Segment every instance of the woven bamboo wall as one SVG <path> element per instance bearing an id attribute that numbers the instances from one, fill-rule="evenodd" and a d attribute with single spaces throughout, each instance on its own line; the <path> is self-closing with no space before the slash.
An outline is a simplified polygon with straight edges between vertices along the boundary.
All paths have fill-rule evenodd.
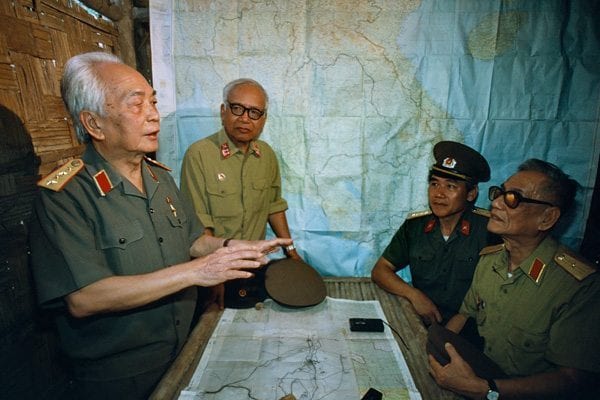
<path id="1" fill-rule="evenodd" d="M 60 97 L 59 83 L 63 65 L 70 56 L 87 51 L 109 51 L 120 55 L 118 27 L 112 21 L 96 18 L 71 0 L 0 0 L 0 355 L 0 399 L 44 399 L 67 398 L 68 384 L 59 356 L 57 342 L 47 315 L 40 313 L 36 306 L 30 272 L 28 267 L 27 230 L 33 200 L 37 192 L 35 184 L 39 175 L 45 174 L 67 159 L 81 154 L 83 147 L 78 144 L 72 125 Z M 126 50 L 134 55 L 133 48 Z"/>
<path id="2" fill-rule="evenodd" d="M 70 121 L 60 97 L 59 83 L 63 65 L 70 56 L 87 51 L 108 51 L 119 54 L 118 31 L 113 23 L 105 19 L 96 19 L 75 3 L 68 0 L 15 0 L 0 2 L 0 103 L 20 116 L 31 136 L 34 148 L 41 159 L 40 174 L 48 172 L 61 160 L 80 153 L 82 149 L 78 144 Z"/>

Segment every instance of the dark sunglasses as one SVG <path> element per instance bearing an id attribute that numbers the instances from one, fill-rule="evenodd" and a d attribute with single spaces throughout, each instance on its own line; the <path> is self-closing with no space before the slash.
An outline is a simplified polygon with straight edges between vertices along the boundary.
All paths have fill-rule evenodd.
<path id="1" fill-rule="evenodd" d="M 506 191 L 500 187 L 496 186 L 491 186 L 489 189 L 488 196 L 490 201 L 493 201 L 502 195 L 505 203 L 509 208 L 514 209 L 518 207 L 520 203 L 524 202 L 525 203 L 541 204 L 550 206 L 554 206 L 552 203 L 544 201 L 528 198 L 525 197 L 518 192 L 514 191 Z"/>

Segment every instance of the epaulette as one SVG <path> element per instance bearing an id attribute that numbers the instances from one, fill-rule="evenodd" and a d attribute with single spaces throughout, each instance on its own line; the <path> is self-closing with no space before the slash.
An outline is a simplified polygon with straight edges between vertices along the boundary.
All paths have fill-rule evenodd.
<path id="1" fill-rule="evenodd" d="M 490 212 L 489 210 L 477 207 L 474 207 L 472 211 L 472 213 L 483 216 L 489 218 L 490 216 Z"/>
<path id="2" fill-rule="evenodd" d="M 480 250 L 479 255 L 486 255 L 498 252 L 504 249 L 504 244 L 498 244 L 496 245 L 487 246 L 483 248 Z"/>
<path id="3" fill-rule="evenodd" d="M 586 261 L 580 258 L 575 254 L 571 252 L 567 249 L 565 247 L 561 247 L 555 255 L 554 260 L 557 264 L 579 281 L 583 280 L 588 276 L 597 271 L 596 269 Z"/>
<path id="4" fill-rule="evenodd" d="M 78 172 L 82 170 L 84 166 L 83 160 L 79 159 L 73 159 L 55 169 L 37 182 L 38 186 L 58 192 L 62 190 L 71 179 L 76 176 Z"/>
<path id="5" fill-rule="evenodd" d="M 161 168 L 167 171 L 171 172 L 173 170 L 167 166 L 166 165 L 151 158 L 147 156 L 144 156 L 145 161 L 148 162 L 148 163 Z"/>
<path id="6" fill-rule="evenodd" d="M 421 211 L 413 212 L 409 213 L 406 219 L 408 220 L 424 216 L 432 214 L 432 211 L 430 210 L 423 210 L 425 211 Z"/>

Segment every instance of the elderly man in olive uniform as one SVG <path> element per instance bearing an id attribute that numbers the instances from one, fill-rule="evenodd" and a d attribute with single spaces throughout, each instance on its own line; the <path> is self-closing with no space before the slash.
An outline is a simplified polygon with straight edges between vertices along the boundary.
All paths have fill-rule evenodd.
<path id="1" fill-rule="evenodd" d="M 537 159 L 531 159 L 522 164 L 516 173 L 500 187 L 490 187 L 489 194 L 492 206 L 488 229 L 502 237 L 504 243 L 484 249 L 476 270 L 472 284 L 457 315 L 448 322 L 447 328 L 459 332 L 467 317 L 475 317 L 480 334 L 485 340 L 485 354 L 501 368 L 508 378 L 486 379 L 476 376 L 470 366 L 449 342 L 444 346 L 452 362 L 442 366 L 430 355 L 431 373 L 440 385 L 468 397 L 493 399 L 502 398 L 599 398 L 597 381 L 600 373 L 600 277 L 596 270 L 549 236 L 550 232 L 561 216 L 571 208 L 574 202 L 577 184 L 554 165 Z"/>
<path id="2" fill-rule="evenodd" d="M 61 86 L 63 99 L 72 117 L 80 141 L 88 143 L 82 159 L 72 160 L 38 182 L 43 188 L 35 208 L 35 217 L 31 233 L 32 265 L 39 301 L 43 307 L 52 308 L 63 349 L 69 359 L 76 387 L 75 399 L 146 399 L 183 345 L 190 329 L 196 302 L 196 286 L 213 286 L 230 279 L 252 277 L 250 270 L 266 263 L 265 253 L 278 246 L 290 244 L 290 240 L 238 243 L 233 247 L 224 248 L 222 239 L 202 235 L 203 230 L 189 204 L 184 201 L 165 166 L 144 156 L 158 149 L 159 119 L 154 91 L 138 72 L 122 63 L 117 57 L 104 53 L 86 53 L 72 58 L 66 63 Z"/>
<path id="3" fill-rule="evenodd" d="M 445 321 L 456 313 L 470 284 L 480 249 L 493 242 L 486 229 L 489 212 L 472 206 L 478 194 L 478 182 L 489 181 L 490 169 L 484 157 L 466 145 L 451 141 L 442 141 L 435 145 L 433 151 L 436 161 L 429 173 L 428 197 L 430 210 L 411 214 L 399 229 L 372 270 L 372 281 L 389 292 L 408 299 L 426 324 Z M 413 283 L 412 287 L 397 275 L 395 271 L 410 266 Z"/>
<path id="4" fill-rule="evenodd" d="M 268 95 L 262 86 L 252 79 L 242 78 L 228 83 L 223 90 L 223 102 L 220 109 L 222 129 L 210 136 L 194 143 L 187 149 L 183 160 L 181 176 L 181 191 L 192 200 L 198 218 L 203 224 L 207 234 L 225 238 L 252 240 L 265 239 L 267 221 L 276 236 L 282 238 L 291 238 L 286 216 L 287 202 L 281 197 L 281 181 L 278 163 L 275 153 L 267 143 L 258 139 L 267 120 Z M 284 253 L 291 258 L 301 260 L 294 245 L 284 246 Z"/>

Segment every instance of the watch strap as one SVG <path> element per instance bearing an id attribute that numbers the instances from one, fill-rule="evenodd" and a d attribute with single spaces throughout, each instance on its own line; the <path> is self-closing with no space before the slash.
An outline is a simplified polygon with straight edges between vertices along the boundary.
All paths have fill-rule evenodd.
<path id="1" fill-rule="evenodd" d="M 500 397 L 499 391 L 497 386 L 494 380 L 492 379 L 487 379 L 488 387 L 489 388 L 485 398 L 488 400 L 498 400 Z"/>

